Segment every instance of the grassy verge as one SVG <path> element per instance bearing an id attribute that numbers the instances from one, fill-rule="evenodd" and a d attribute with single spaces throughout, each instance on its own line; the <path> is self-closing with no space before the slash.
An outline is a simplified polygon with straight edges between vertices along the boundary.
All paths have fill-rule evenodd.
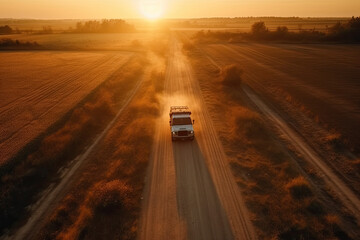
<path id="1" fill-rule="evenodd" d="M 46 224 L 38 237 L 44 239 L 135 239 L 137 231 L 141 202 L 141 196 L 144 184 L 144 179 L 152 146 L 154 130 L 158 116 L 160 104 L 159 98 L 163 89 L 164 75 L 160 72 L 154 71 L 147 74 L 147 79 L 128 107 L 114 126 L 99 145 L 93 155 L 69 193 L 65 196 L 51 216 L 46 220 Z"/>
<path id="2" fill-rule="evenodd" d="M 360 187 L 358 183 L 360 181 L 359 162 L 359 150 L 359 146 L 356 145 L 356 140 L 350 141 L 349 137 L 345 137 L 337 130 L 326 123 L 326 116 L 320 116 L 312 111 L 299 100 L 286 91 L 278 87 L 270 86 L 265 88 L 254 83 L 253 82 L 255 88 L 265 97 L 272 102 L 275 102 L 277 107 L 281 112 L 286 113 L 286 118 L 290 120 L 291 122 L 307 140 L 324 160 L 348 185 L 351 188 L 357 193 L 360 193 Z"/>
<path id="3" fill-rule="evenodd" d="M 247 205 L 253 216 L 252 220 L 257 230 L 260 239 L 349 239 L 348 234 L 339 226 L 343 226 L 337 212 L 329 209 L 318 194 L 312 180 L 308 178 L 295 162 L 291 153 L 281 143 L 264 118 L 251 108 L 246 98 L 242 93 L 240 85 L 241 77 L 241 71 L 236 70 L 236 66 L 229 66 L 220 71 L 209 62 L 199 51 L 193 50 L 188 53 L 201 87 L 206 102 L 210 109 L 213 119 L 226 153 L 235 178 L 244 195 Z"/>
<path id="4" fill-rule="evenodd" d="M 95 135 L 99 133 L 114 116 L 123 96 L 135 85 L 136 80 L 142 73 L 142 65 L 146 64 L 144 57 L 139 56 L 134 58 L 105 82 L 91 94 L 82 104 L 71 111 L 63 122 L 50 132 L 42 137 L 28 152 L 22 154 L 23 158 L 18 160 L 17 162 L 6 169 L 6 173 L 2 174 L 1 179 L 0 210 L 1 214 L 0 219 L 0 231 L 10 228 L 16 221 L 23 218 L 26 213 L 26 207 L 34 201 L 39 193 L 53 181 L 60 167 L 65 166 L 68 161 L 74 159 L 91 141 Z"/>

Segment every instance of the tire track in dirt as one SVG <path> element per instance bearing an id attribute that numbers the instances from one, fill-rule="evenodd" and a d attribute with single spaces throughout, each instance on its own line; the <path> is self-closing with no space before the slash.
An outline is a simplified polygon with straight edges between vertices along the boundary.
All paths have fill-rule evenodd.
<path id="1" fill-rule="evenodd" d="M 139 239 L 257 239 L 255 234 L 239 189 L 230 170 L 224 151 L 214 128 L 202 97 L 200 88 L 185 57 L 181 51 L 181 47 L 177 39 L 173 38 L 171 44 L 171 51 L 166 73 L 164 107 L 162 116 L 157 127 L 157 132 L 144 193 L 144 200 L 139 232 Z M 194 142 L 172 142 L 171 140 L 168 122 L 168 110 L 171 105 L 187 105 L 192 109 L 195 122 L 195 130 L 196 136 Z"/>
<path id="2" fill-rule="evenodd" d="M 242 90 L 257 107 L 264 114 L 266 118 L 270 120 L 278 129 L 289 141 L 302 156 L 317 169 L 317 171 L 321 173 L 321 177 L 337 196 L 343 204 L 351 213 L 357 220 L 358 224 L 360 224 L 360 200 L 352 190 L 334 173 L 332 169 L 325 164 L 325 163 L 312 147 L 307 144 L 303 139 L 294 129 L 273 110 L 268 106 L 247 86 L 243 86 Z M 206 55 L 210 60 L 217 68 L 221 69 L 221 64 L 217 63 L 216 60 L 212 59 L 210 55 L 206 54 Z"/>

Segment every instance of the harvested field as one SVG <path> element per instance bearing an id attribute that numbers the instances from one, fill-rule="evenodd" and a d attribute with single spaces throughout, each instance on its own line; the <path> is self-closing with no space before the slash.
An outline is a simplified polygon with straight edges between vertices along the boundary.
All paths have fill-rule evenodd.
<path id="1" fill-rule="evenodd" d="M 0 165 L 4 164 L 28 143 L 54 123 L 117 70 L 129 59 L 132 53 L 106 52 L 2 52 L 0 59 L 0 132 Z"/>
<path id="2" fill-rule="evenodd" d="M 247 69 L 238 63 L 235 58 L 229 59 L 224 63 L 226 56 L 224 51 L 215 56 L 208 53 L 205 45 L 198 45 L 196 49 L 188 53 L 200 83 L 202 92 L 213 119 L 226 153 L 235 178 L 244 195 L 248 208 L 253 215 L 252 221 L 256 228 L 260 239 L 332 239 L 335 235 L 341 239 L 351 239 L 359 234 L 356 220 L 352 222 L 348 214 L 358 215 L 358 211 L 338 197 L 346 188 L 342 182 L 343 190 L 334 190 L 331 194 L 327 193 L 328 189 L 333 187 L 334 183 L 324 183 L 319 180 L 319 176 L 326 176 L 335 182 L 339 181 L 334 174 L 320 172 L 308 163 L 309 156 L 293 154 L 287 143 L 280 141 L 282 138 L 272 126 L 270 118 L 249 101 L 246 84 L 251 84 L 247 77 Z M 240 66 L 242 70 L 230 78 L 234 81 L 246 81 L 242 86 L 220 86 L 230 75 L 225 73 L 232 73 L 235 66 Z M 359 206 L 357 196 L 353 195 L 352 199 L 355 207 Z M 265 101 L 277 110 L 276 102 Z M 346 183 L 356 188 L 356 180 Z M 266 93 L 261 88 L 262 98 Z M 326 162 L 334 160 L 329 158 L 323 160 Z M 303 157 L 307 161 L 298 161 Z M 346 208 L 353 209 L 346 213 Z M 330 218 L 337 220 L 331 223 Z M 258 69 L 257 75 L 262 72 Z M 300 144 L 302 140 L 296 139 Z M 226 65 L 231 63 L 237 65 Z M 255 61 L 251 64 L 255 65 Z M 289 121 L 289 125 L 293 123 Z"/>
<path id="3" fill-rule="evenodd" d="M 325 45 L 309 44 L 303 45 L 291 44 L 214 44 L 212 45 L 204 45 L 204 49 L 207 54 L 225 65 L 236 63 L 242 68 L 247 70 L 244 73 L 244 81 L 262 86 L 262 88 L 289 100 L 298 102 L 316 118 L 330 129 L 337 131 L 355 148 L 360 145 L 360 133 L 358 127 L 360 120 L 360 97 L 359 93 L 360 85 L 360 63 L 358 59 L 360 52 L 360 45 Z"/>

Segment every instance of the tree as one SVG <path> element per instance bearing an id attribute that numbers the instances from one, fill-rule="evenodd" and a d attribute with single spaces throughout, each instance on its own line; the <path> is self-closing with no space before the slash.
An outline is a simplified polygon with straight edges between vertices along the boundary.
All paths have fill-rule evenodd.
<path id="1" fill-rule="evenodd" d="M 252 26 L 251 28 L 251 32 L 255 35 L 262 35 L 268 32 L 268 28 L 266 27 L 265 23 L 261 21 L 262 22 L 255 22 Z"/>
<path id="2" fill-rule="evenodd" d="M 0 34 L 11 34 L 13 32 L 12 28 L 7 25 L 3 26 L 0 26 Z"/>
<path id="3" fill-rule="evenodd" d="M 360 30 L 360 17 L 356 17 L 355 19 L 354 15 L 349 21 L 348 24 L 349 28 L 353 29 L 356 30 L 354 29 Z"/>

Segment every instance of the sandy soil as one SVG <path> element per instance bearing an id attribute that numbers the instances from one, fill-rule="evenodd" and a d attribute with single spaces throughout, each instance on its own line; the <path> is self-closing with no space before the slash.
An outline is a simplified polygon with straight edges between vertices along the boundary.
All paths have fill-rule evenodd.
<path id="1" fill-rule="evenodd" d="M 166 74 L 164 107 L 162 117 L 157 127 L 157 132 L 144 194 L 144 203 L 139 232 L 139 239 L 256 239 L 256 237 L 238 187 L 229 168 L 225 155 L 206 108 L 198 83 L 194 77 L 189 64 L 181 51 L 181 44 L 173 38 Z M 170 105 L 188 105 L 192 109 L 196 136 L 194 142 L 172 142 L 171 140 L 168 122 L 168 112 Z"/>
<path id="2" fill-rule="evenodd" d="M 2 52 L 0 59 L 0 158 L 0 164 L 2 164 L 12 157 L 29 142 L 45 130 L 62 116 L 101 83 L 105 80 L 110 77 L 112 73 L 121 67 L 131 55 L 130 53 L 78 52 Z"/>
<path id="3" fill-rule="evenodd" d="M 214 58 L 214 60 L 224 65 L 236 63 L 240 65 L 244 70 L 244 80 L 248 82 L 258 82 L 266 88 L 274 87 L 283 89 L 287 92 L 295 99 L 299 101 L 308 109 L 312 112 L 318 115 L 319 119 L 338 131 L 344 136 L 349 139 L 354 146 L 360 145 L 360 133 L 357 126 L 360 121 L 360 101 L 359 88 L 360 64 L 357 60 L 360 53 L 360 47 L 355 45 L 320 45 L 272 44 L 216 44 L 205 46 L 205 52 Z"/>

